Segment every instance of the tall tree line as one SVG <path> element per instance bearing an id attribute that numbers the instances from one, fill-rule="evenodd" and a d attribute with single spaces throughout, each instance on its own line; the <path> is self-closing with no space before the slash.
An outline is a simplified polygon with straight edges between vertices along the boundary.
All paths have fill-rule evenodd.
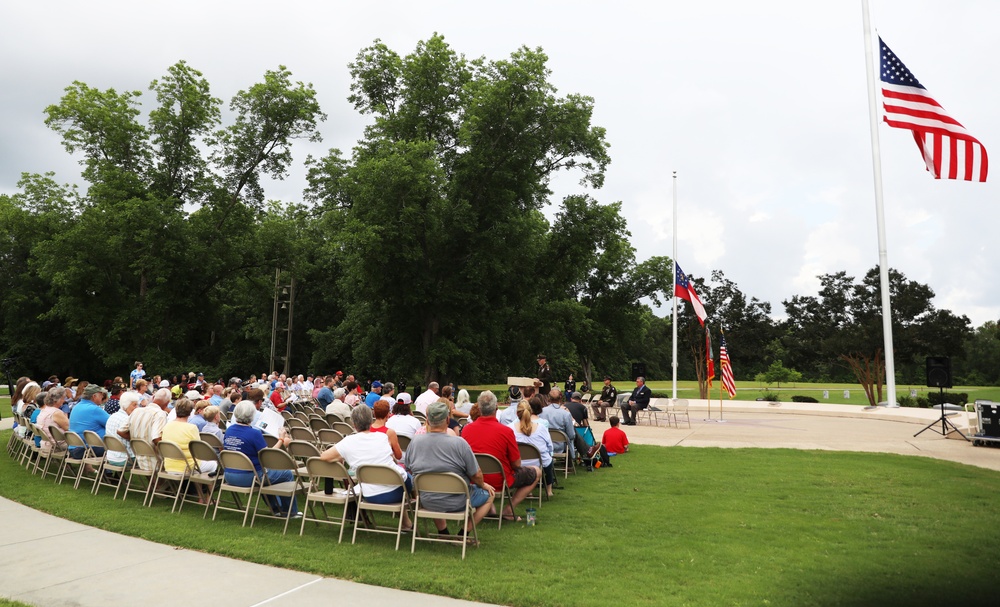
<path id="1" fill-rule="evenodd" d="M 648 305 L 669 302 L 672 261 L 664 256 L 638 261 L 619 202 L 602 202 L 596 197 L 611 159 L 604 129 L 592 123 L 593 98 L 556 91 L 543 50 L 522 47 L 504 59 L 465 58 L 436 34 L 403 56 L 377 40 L 350 63 L 350 102 L 372 121 L 349 154 L 335 149 L 320 158 L 307 158 L 308 187 L 299 201 L 268 201 L 261 179 L 287 176 L 296 139 L 320 141 L 319 124 L 325 119 L 312 84 L 296 81 L 282 65 L 230 99 L 228 123 L 202 74 L 182 60 L 142 91 L 98 90 L 76 81 L 45 111 L 46 123 L 80 161 L 87 191 L 60 184 L 53 174 L 24 175 L 17 194 L 0 197 L 0 354 L 18 359 L 17 373 L 103 376 L 128 370 L 136 358 L 165 373 L 198 370 L 217 376 L 268 371 L 274 272 L 297 279 L 291 368 L 324 373 L 343 367 L 363 375 L 417 381 L 493 382 L 530 372 L 534 355 L 543 351 L 556 363 L 558 375 L 626 377 L 631 361 L 644 361 L 652 378 L 670 377 L 670 319 L 658 317 Z M 785 301 L 785 320 L 775 322 L 771 309 L 718 272 L 695 283 L 710 312 L 710 327 L 726 329 L 738 378 L 751 377 L 778 359 L 811 379 L 850 380 L 838 357 L 848 351 L 869 352 L 881 342 L 875 272 L 858 281 L 842 273 L 823 276 L 820 293 Z M 972 332 L 967 319 L 932 307 L 930 288 L 892 272 L 898 369 L 905 380 L 918 376 L 922 355 L 943 354 L 960 358 L 961 373 L 986 382 L 998 382 L 996 323 Z M 687 380 L 703 376 L 704 333 L 694 316 L 681 306 L 679 375 Z M 560 171 L 580 177 L 580 191 L 553 202 L 549 182 Z"/>

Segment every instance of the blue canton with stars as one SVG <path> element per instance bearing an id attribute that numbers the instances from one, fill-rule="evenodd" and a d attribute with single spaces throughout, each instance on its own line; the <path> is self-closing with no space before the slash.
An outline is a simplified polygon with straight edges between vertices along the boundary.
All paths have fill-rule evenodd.
<path id="1" fill-rule="evenodd" d="M 883 41 L 879 37 L 879 42 L 881 49 L 881 70 L 880 79 L 884 82 L 891 84 L 925 89 L 917 79 Z"/>

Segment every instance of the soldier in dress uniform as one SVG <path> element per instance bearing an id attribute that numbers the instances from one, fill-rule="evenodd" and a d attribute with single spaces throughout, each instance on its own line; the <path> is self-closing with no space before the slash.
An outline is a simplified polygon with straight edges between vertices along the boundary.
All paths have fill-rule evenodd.
<path id="1" fill-rule="evenodd" d="M 536 379 L 540 380 L 542 384 L 539 391 L 542 395 L 547 396 L 551 388 L 552 374 L 551 369 L 548 365 L 545 354 L 540 354 L 536 357 L 539 367 L 536 375 Z"/>
<path id="2" fill-rule="evenodd" d="M 610 376 L 606 375 L 604 378 L 604 387 L 599 398 L 595 401 L 592 401 L 592 408 L 593 406 L 596 421 L 606 421 L 607 417 L 607 409 L 616 405 L 618 393 L 616 388 L 612 385 Z"/>

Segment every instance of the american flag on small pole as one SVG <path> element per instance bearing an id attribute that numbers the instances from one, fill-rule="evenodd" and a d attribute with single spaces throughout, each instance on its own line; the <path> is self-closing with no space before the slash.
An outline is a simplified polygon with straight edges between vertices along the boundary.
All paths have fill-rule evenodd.
<path id="1" fill-rule="evenodd" d="M 726 339 L 723 331 L 720 341 L 720 354 L 719 358 L 720 362 L 722 382 L 722 386 L 729 395 L 730 399 L 734 398 L 736 394 L 736 389 L 734 375 L 730 359 L 728 353 Z"/>
<path id="2" fill-rule="evenodd" d="M 935 100 L 913 74 L 879 37 L 881 61 L 880 78 L 885 122 L 892 127 L 910 130 L 924 160 L 927 169 L 937 180 L 942 178 L 986 182 L 988 170 L 988 157 L 984 146 L 974 137 Z"/>

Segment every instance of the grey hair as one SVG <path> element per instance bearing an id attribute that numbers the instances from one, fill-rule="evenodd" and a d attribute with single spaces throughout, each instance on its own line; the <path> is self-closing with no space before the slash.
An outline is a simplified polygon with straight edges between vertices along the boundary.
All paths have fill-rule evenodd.
<path id="1" fill-rule="evenodd" d="M 427 385 L 429 390 L 437 389 L 441 388 L 438 382 L 431 382 Z"/>
<path id="2" fill-rule="evenodd" d="M 49 388 L 44 398 L 44 404 L 47 406 L 55 405 L 59 399 L 66 395 L 67 390 L 61 386 L 54 386 Z"/>
<path id="3" fill-rule="evenodd" d="M 172 400 L 172 395 L 170 390 L 166 388 L 159 388 L 154 394 L 152 400 L 155 402 L 159 402 L 168 403 Z"/>
<path id="4" fill-rule="evenodd" d="M 336 388 L 333 392 L 334 398 L 337 400 L 343 400 L 346 394 L 346 390 L 343 388 Z"/>
<path id="5" fill-rule="evenodd" d="M 636 379 L 636 381 L 640 381 L 644 383 L 645 383 L 645 378 L 642 376 L 638 376 Z"/>
<path id="6" fill-rule="evenodd" d="M 242 401 L 236 405 L 233 411 L 233 417 L 236 422 L 240 424 L 250 424 L 257 411 L 255 405 L 250 401 Z"/>
<path id="7" fill-rule="evenodd" d="M 383 394 L 387 394 L 395 390 L 395 384 L 392 382 L 386 382 L 384 383 L 383 384 L 383 389 L 382 387 Z"/>
<path id="8" fill-rule="evenodd" d="M 365 432 L 369 430 L 373 421 L 373 414 L 371 409 L 363 404 L 354 408 L 351 413 L 351 421 L 357 432 Z"/>
<path id="9" fill-rule="evenodd" d="M 487 416 L 494 415 L 497 407 L 497 397 L 492 391 L 487 390 L 479 394 L 477 399 L 477 403 L 479 406 L 481 416 Z"/>

